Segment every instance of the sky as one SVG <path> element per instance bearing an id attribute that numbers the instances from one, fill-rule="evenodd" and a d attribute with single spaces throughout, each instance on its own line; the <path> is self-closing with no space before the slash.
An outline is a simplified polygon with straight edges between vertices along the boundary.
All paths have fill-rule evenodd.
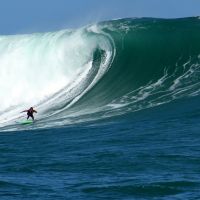
<path id="1" fill-rule="evenodd" d="M 42 32 L 53 31 L 68 28 L 77 28 L 89 24 L 111 19 L 133 17 L 146 17 L 169 18 L 175 18 L 196 16 L 200 16 L 200 0 L 0 0 L 0 35 L 17 34 L 37 32 Z"/>

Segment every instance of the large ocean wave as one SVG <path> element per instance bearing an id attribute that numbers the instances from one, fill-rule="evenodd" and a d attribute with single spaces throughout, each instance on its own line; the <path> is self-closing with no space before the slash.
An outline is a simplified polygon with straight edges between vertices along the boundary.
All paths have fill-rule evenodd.
<path id="1" fill-rule="evenodd" d="M 0 36 L 0 103 L 0 125 L 2 130 L 30 129 L 60 126 L 120 115 L 168 103 L 174 100 L 199 95 L 200 91 L 200 23 L 199 18 L 167 19 L 139 18 L 141 19 L 122 19 L 103 22 L 74 30 L 65 30 L 48 33 L 37 33 L 29 35 Z M 19 112 L 33 105 L 38 110 L 37 121 L 33 126 L 20 126 L 15 122 L 25 116 Z"/>

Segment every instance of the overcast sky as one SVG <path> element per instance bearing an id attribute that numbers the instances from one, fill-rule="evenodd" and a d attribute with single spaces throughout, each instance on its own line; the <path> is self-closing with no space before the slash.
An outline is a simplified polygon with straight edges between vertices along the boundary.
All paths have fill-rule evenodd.
<path id="1" fill-rule="evenodd" d="M 39 32 L 52 31 L 67 28 L 76 28 L 87 24 L 110 19 L 130 17 L 148 17 L 171 18 L 198 16 L 200 15 L 200 0 L 0 0 L 0 34 L 11 34 L 24 33 Z"/>

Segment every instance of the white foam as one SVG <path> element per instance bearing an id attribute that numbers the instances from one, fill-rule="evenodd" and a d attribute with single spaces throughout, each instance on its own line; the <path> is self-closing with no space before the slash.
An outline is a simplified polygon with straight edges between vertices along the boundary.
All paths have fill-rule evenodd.
<path id="1" fill-rule="evenodd" d="M 107 70 L 111 61 L 112 57 L 110 42 L 102 34 L 98 35 L 100 32 L 97 27 L 93 26 L 90 30 L 82 29 L 75 31 L 67 31 L 67 30 L 51 33 L 25 35 L 7 36 L 0 37 L 0 86 L 1 90 L 0 95 L 0 115 L 1 125 L 8 124 L 17 118 L 21 117 L 20 111 L 34 105 L 40 108 L 40 116 L 42 119 L 42 113 L 46 115 L 45 111 L 50 110 L 51 107 L 56 107 L 56 104 L 64 103 L 68 101 L 71 101 L 65 109 L 76 102 L 95 85 Z M 104 63 L 102 62 L 96 74 L 91 83 L 87 86 L 86 81 L 92 68 L 93 53 L 98 47 L 106 52 Z M 87 30 L 96 34 L 88 36 Z M 57 111 L 53 112 L 53 115 L 57 113 L 62 112 L 62 108 Z M 17 109 L 8 109 L 13 107 Z M 48 115 L 52 115 L 50 111 Z"/>
<path id="2" fill-rule="evenodd" d="M 86 62 L 91 59 L 91 55 L 96 44 L 93 45 L 83 37 L 79 31 L 72 34 L 67 34 L 63 32 L 40 34 L 0 37 L 0 86 L 1 90 L 0 95 L 0 111 L 16 105 L 24 104 L 28 104 L 32 105 L 59 90 L 71 82 L 82 69 L 82 68 Z"/>

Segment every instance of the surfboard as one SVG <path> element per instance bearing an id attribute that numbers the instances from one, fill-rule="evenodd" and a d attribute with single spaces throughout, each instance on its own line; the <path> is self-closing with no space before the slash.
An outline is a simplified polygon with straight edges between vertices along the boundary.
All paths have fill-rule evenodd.
<path id="1" fill-rule="evenodd" d="M 29 125 L 35 123 L 31 120 L 21 120 L 23 121 L 18 121 L 19 124 L 25 125 Z"/>

